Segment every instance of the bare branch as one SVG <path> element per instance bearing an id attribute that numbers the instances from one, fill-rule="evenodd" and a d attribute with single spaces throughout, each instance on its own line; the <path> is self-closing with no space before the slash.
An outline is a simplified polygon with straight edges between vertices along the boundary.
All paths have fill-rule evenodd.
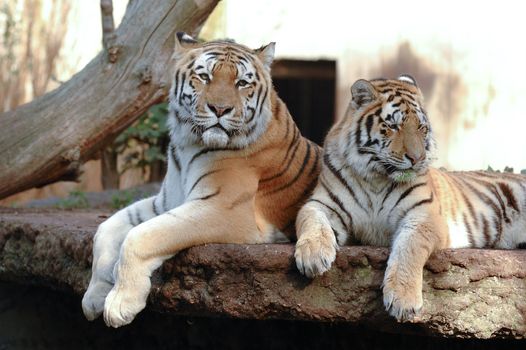
<path id="1" fill-rule="evenodd" d="M 101 0 L 100 4 L 101 10 L 102 29 L 103 37 L 103 45 L 104 49 L 108 52 L 108 56 L 109 62 L 114 63 L 117 61 L 118 51 L 119 53 L 119 48 L 115 46 L 116 38 L 113 14 L 113 7 L 112 0 Z"/>

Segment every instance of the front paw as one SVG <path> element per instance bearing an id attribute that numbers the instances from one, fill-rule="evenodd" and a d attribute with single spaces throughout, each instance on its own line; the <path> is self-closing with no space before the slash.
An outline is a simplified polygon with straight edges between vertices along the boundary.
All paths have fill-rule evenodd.
<path id="1" fill-rule="evenodd" d="M 102 314 L 104 307 L 105 299 L 108 294 L 113 286 L 111 283 L 105 281 L 99 280 L 95 281 L 93 279 L 90 283 L 88 288 L 83 297 L 82 302 L 82 306 L 83 312 L 86 318 L 90 321 L 92 321 Z"/>
<path id="2" fill-rule="evenodd" d="M 107 326 L 117 328 L 131 323 L 137 314 L 146 307 L 147 293 L 140 293 L 139 289 L 132 289 L 118 288 L 114 287 L 110 292 L 106 298 L 104 306 L 104 320 Z"/>
<path id="3" fill-rule="evenodd" d="M 383 299 L 384 305 L 389 314 L 394 317 L 400 322 L 410 321 L 415 321 L 418 316 L 423 305 L 423 301 L 421 288 L 413 286 L 403 285 L 392 280 L 388 281 L 384 280 L 383 291 Z"/>
<path id="4" fill-rule="evenodd" d="M 302 235 L 296 244 L 295 253 L 295 258 L 297 267 L 300 272 L 310 278 L 313 278 L 324 273 L 329 270 L 336 257 L 337 246 L 336 238 L 332 232 L 324 232 L 324 234 L 308 235 L 306 234 Z"/>

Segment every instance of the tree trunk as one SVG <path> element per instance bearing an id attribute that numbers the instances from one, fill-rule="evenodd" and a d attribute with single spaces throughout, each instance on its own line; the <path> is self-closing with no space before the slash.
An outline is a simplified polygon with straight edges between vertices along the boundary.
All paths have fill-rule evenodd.
<path id="1" fill-rule="evenodd" d="M 118 169 L 118 154 L 115 148 L 111 145 L 101 151 L 101 178 L 102 186 L 104 190 L 113 189 L 120 189 L 120 175 Z"/>
<path id="2" fill-rule="evenodd" d="M 132 0 L 129 4 L 122 23 L 116 31 L 114 44 L 94 58 L 84 69 L 58 88 L 31 102 L 0 116 L 0 198 L 37 186 L 41 186 L 61 180 L 76 180 L 81 164 L 91 158 L 120 132 L 140 116 L 149 106 L 165 99 L 172 79 L 172 55 L 174 35 L 177 31 L 185 31 L 195 36 L 219 0 L 160 0 L 153 2 L 146 0 Z"/>

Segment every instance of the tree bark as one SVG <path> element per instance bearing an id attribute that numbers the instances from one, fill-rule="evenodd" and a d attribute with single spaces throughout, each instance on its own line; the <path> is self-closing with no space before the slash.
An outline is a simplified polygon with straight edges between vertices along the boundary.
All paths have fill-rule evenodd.
<path id="1" fill-rule="evenodd" d="M 296 270 L 292 244 L 228 245 L 210 244 L 185 250 L 166 262 L 153 275 L 148 308 L 165 313 L 201 316 L 223 316 L 236 318 L 309 320 L 327 322 L 345 322 L 391 332 L 464 338 L 526 338 L 526 250 L 514 251 L 471 249 L 445 250 L 433 255 L 425 267 L 423 290 L 424 304 L 420 319 L 413 323 L 398 323 L 386 313 L 382 301 L 381 285 L 389 251 L 384 248 L 358 246 L 341 248 L 331 271 L 313 280 L 307 279 Z M 90 275 L 92 240 L 96 227 L 110 214 L 98 212 L 47 211 L 0 209 L 0 280 L 40 285 L 74 292 L 81 295 L 87 287 Z"/>
<path id="2" fill-rule="evenodd" d="M 57 89 L 14 110 L 0 115 L 0 198 L 37 186 L 41 186 L 61 180 L 75 180 L 79 174 L 81 164 L 91 158 L 110 141 L 152 105 L 165 99 L 172 79 L 172 55 L 174 35 L 177 31 L 185 31 L 195 36 L 219 0 L 159 0 L 154 3 L 148 0 L 131 0 L 121 25 L 115 32 L 115 39 L 110 41 L 108 51 L 101 52 L 81 71 Z"/>

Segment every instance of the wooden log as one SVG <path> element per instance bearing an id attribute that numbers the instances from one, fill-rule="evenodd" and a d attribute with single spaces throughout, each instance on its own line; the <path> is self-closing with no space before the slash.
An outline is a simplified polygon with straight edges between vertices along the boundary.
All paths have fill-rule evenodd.
<path id="1" fill-rule="evenodd" d="M 34 187 L 41 186 L 61 180 L 75 180 L 79 173 L 81 164 L 95 156 L 97 152 L 141 115 L 148 107 L 165 99 L 172 79 L 172 56 L 174 36 L 177 31 L 185 31 L 195 36 L 219 0 L 159 0 L 154 2 L 147 0 L 130 1 L 121 24 L 112 37 L 108 48 L 93 59 L 85 68 L 55 90 L 0 116 L 0 198 Z M 99 30 L 94 22 L 94 27 L 85 30 Z"/>

